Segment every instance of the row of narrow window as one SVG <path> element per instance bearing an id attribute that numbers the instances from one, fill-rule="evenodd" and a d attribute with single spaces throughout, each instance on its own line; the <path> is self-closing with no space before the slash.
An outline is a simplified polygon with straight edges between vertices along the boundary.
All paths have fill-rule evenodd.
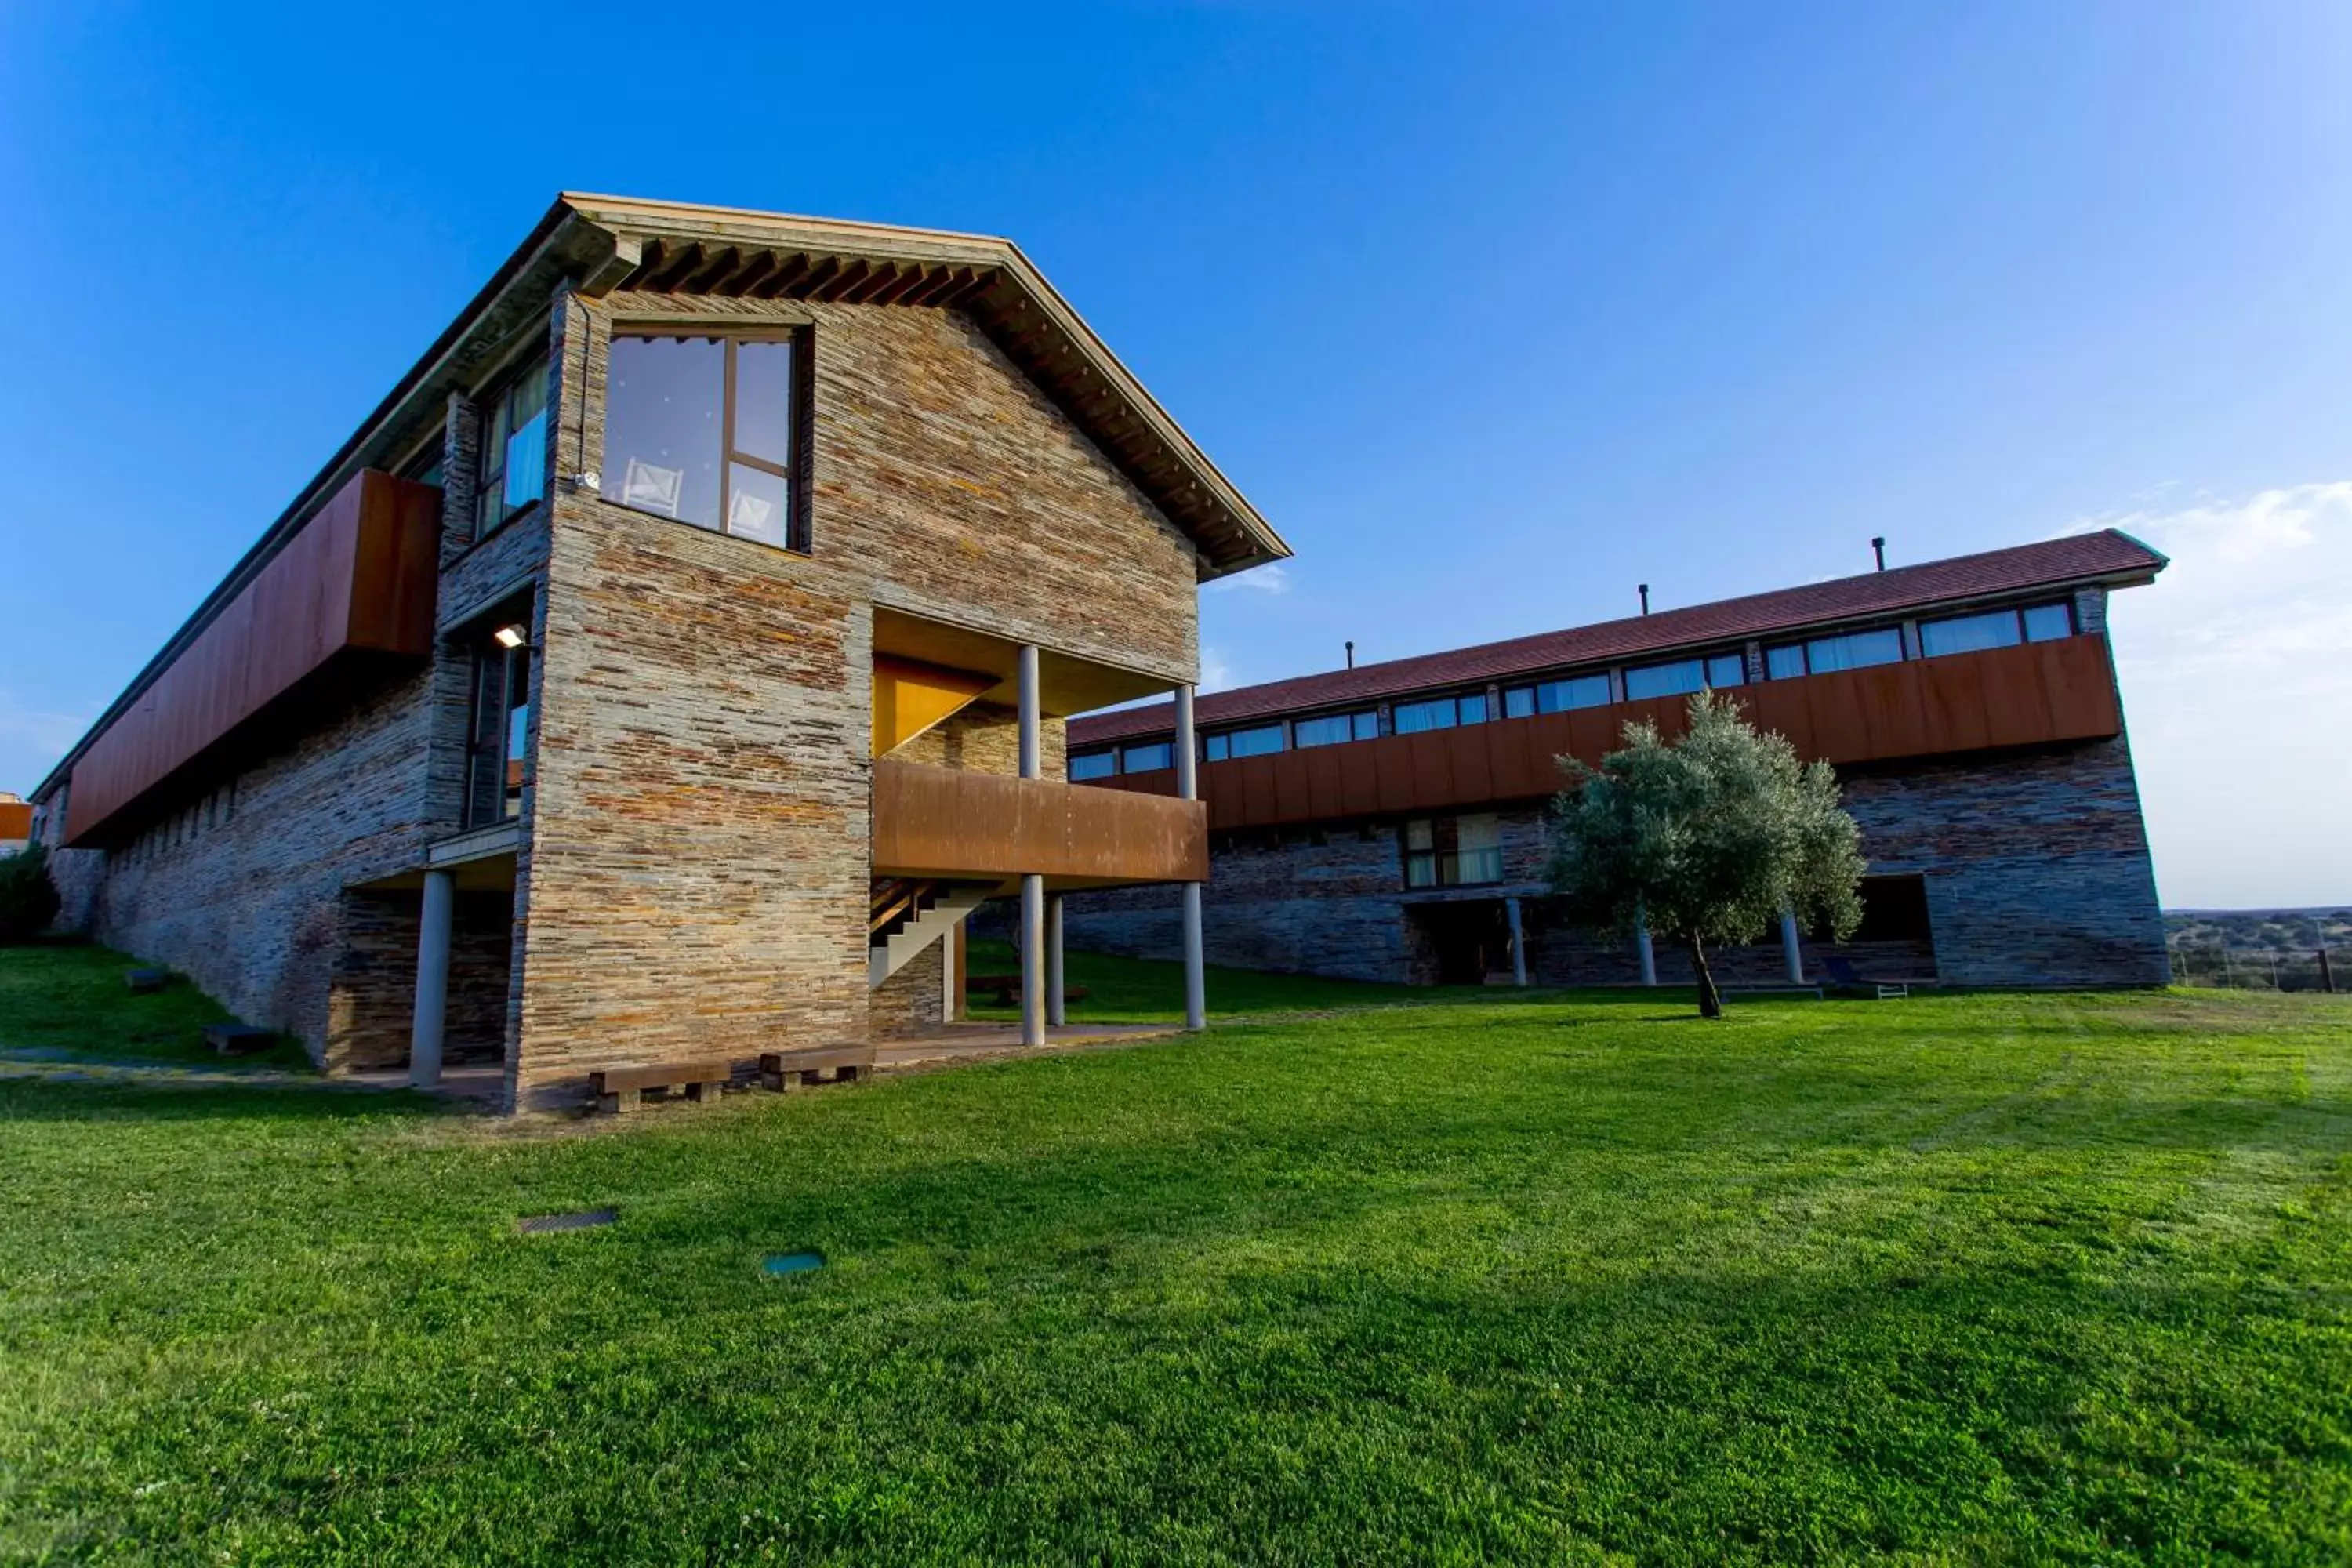
<path id="1" fill-rule="evenodd" d="M 1391 709 L 1392 734 L 1409 734 L 1484 722 L 1495 718 L 1520 718 L 1606 705 L 1616 700 L 1610 674 L 1595 671 L 1504 689 L 1499 703 L 1486 691 L 1397 702 Z M 2057 602 L 1918 622 L 1919 657 L 1931 658 L 2063 638 L 2076 631 L 2072 604 Z M 1202 757 L 1209 763 L 1375 737 L 1381 733 L 1377 710 L 1293 720 L 1287 726 L 1279 721 L 1209 733 L 1202 741 Z M 1903 661 L 1907 657 L 1903 628 L 1893 626 L 1769 646 L 1763 650 L 1767 679 L 1789 679 Z M 1629 668 L 1623 671 L 1624 700 L 1666 698 L 1743 685 L 1748 679 L 1744 654 L 1725 653 Z M 1173 744 L 1163 741 L 1072 753 L 1068 776 L 1075 781 L 1171 767 Z"/>

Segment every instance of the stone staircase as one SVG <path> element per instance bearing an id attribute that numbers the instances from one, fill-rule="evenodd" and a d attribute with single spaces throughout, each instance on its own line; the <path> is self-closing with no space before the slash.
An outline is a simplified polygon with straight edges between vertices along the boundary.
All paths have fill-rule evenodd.
<path id="1" fill-rule="evenodd" d="M 880 878 L 875 879 L 869 912 L 869 988 L 877 987 L 930 945 L 953 931 L 958 923 L 994 890 L 991 884 Z"/>

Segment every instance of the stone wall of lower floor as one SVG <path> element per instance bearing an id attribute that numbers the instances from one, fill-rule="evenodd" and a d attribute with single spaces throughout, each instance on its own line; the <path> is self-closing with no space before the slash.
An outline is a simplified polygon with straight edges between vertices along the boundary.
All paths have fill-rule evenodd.
<path id="1" fill-rule="evenodd" d="M 940 1026 L 945 1020 L 945 968 L 947 942 L 935 941 L 870 993 L 868 1011 L 869 1026 L 876 1038 L 889 1038 L 921 1033 Z"/>
<path id="2" fill-rule="evenodd" d="M 361 694 L 351 709 L 272 753 L 176 784 L 168 798 L 148 803 L 134 833 L 106 849 L 61 850 L 53 862 L 65 903 L 58 924 L 152 963 L 179 971 L 237 1018 L 294 1035 L 322 1062 L 327 1062 L 336 973 L 347 938 L 348 889 L 414 868 L 429 828 L 426 759 L 431 718 L 429 670 Z M 413 985 L 414 942 L 407 959 Z"/>
<path id="3" fill-rule="evenodd" d="M 422 898 L 416 890 L 352 889 L 343 896 L 339 954 L 332 966 L 322 1063 L 331 1071 L 404 1067 L 409 1059 Z M 504 1057 L 514 935 L 514 900 L 510 892 L 465 890 L 455 898 L 442 1060 L 448 1066 L 499 1062 Z"/>
<path id="4" fill-rule="evenodd" d="M 1858 819 L 1873 874 L 1919 877 L 1927 894 L 1928 937 L 1832 944 L 1809 935 L 1801 943 L 1808 973 L 1817 976 L 1824 959 L 1842 959 L 1864 979 L 1937 979 L 1948 984 L 2071 987 L 2162 984 L 2169 978 L 2162 922 L 2127 746 L 2120 736 L 2112 742 L 1856 771 L 1842 779 L 1846 807 Z M 1575 929 L 1555 920 L 1540 899 L 1545 847 L 1542 812 L 1523 806 L 1498 810 L 1504 879 L 1496 889 L 1443 893 L 1406 890 L 1398 822 L 1352 823 L 1219 836 L 1204 900 L 1204 942 L 1212 963 L 1409 984 L 1461 978 L 1473 947 L 1489 973 L 1509 971 L 1501 896 L 1519 893 L 1531 981 L 1547 984 L 1632 984 L 1640 974 L 1631 939 Z M 1160 886 L 1071 895 L 1066 940 L 1080 949 L 1155 958 L 1181 957 L 1179 894 Z M 1777 935 L 1710 958 L 1717 977 L 1740 984 L 1778 982 L 1786 973 Z M 1654 952 L 1661 981 L 1688 981 L 1687 955 L 1662 942 Z"/>

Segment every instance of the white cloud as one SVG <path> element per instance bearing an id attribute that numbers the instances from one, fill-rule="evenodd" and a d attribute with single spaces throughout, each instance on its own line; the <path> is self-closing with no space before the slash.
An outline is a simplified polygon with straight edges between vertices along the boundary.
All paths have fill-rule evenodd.
<path id="1" fill-rule="evenodd" d="M 1287 594 L 1292 584 L 1286 570 L 1280 563 L 1273 563 L 1213 580 L 1203 586 L 1207 592 L 1223 592 L 1236 588 L 1248 589 L 1272 595 Z"/>
<path id="2" fill-rule="evenodd" d="M 1199 690 L 1204 692 L 1228 689 L 1233 683 L 1233 672 L 1228 663 L 1214 647 L 1203 647 L 1201 652 Z"/>
<path id="3" fill-rule="evenodd" d="M 2352 479 L 2269 489 L 2242 500 L 2199 496 L 2165 510 L 2169 489 L 2138 499 L 2135 510 L 2079 521 L 2070 531 L 2111 525 L 2136 535 L 2173 559 L 2154 588 L 2119 593 L 2111 603 L 2111 626 L 2161 892 L 2169 906 L 2217 907 L 2352 903 Z"/>

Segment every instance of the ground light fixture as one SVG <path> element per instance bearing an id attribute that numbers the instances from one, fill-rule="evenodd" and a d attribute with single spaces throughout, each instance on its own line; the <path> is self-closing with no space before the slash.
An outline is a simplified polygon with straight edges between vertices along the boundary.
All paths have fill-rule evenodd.
<path id="1" fill-rule="evenodd" d="M 825 1260 L 822 1253 L 812 1249 L 767 1256 L 761 1262 L 762 1273 L 772 1277 L 788 1277 L 815 1271 L 823 1267 Z"/>

